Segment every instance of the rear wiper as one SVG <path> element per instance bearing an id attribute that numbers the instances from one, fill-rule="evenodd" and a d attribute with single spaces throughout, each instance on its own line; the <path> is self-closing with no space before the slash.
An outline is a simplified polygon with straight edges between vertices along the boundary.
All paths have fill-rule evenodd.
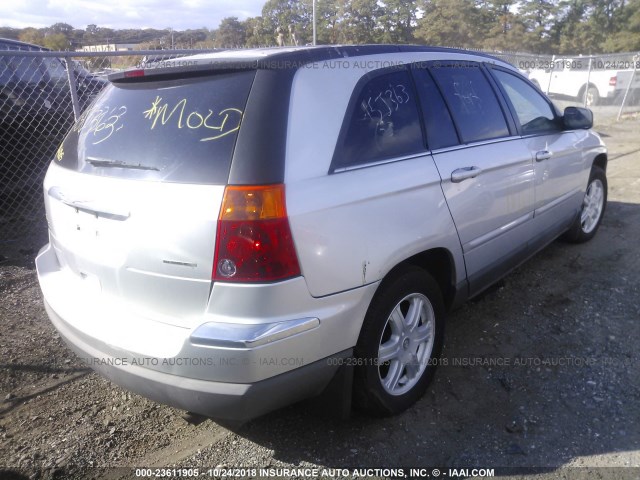
<path id="1" fill-rule="evenodd" d="M 88 158 L 86 162 L 96 167 L 119 168 L 129 169 L 148 170 L 159 171 L 159 168 L 140 164 L 132 164 L 121 161 L 104 160 L 92 158 Z"/>

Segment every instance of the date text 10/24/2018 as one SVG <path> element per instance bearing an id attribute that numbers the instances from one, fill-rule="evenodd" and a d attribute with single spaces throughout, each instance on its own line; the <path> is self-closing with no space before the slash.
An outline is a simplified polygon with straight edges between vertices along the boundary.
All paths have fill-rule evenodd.
<path id="1" fill-rule="evenodd" d="M 590 70 L 627 70 L 640 69 L 640 60 L 604 60 L 594 59 L 590 61 L 589 59 L 559 59 L 557 60 L 525 60 L 517 62 L 517 67 L 521 70 Z"/>
<path id="2" fill-rule="evenodd" d="M 320 468 L 314 467 L 292 468 L 253 468 L 249 467 L 237 468 L 194 468 L 135 468 L 135 474 L 136 478 L 165 478 L 174 477 L 193 478 L 198 477 L 224 479 L 229 478 L 288 478 L 295 477 L 333 479 L 355 478 L 433 478 L 448 477 L 452 478 L 481 477 L 495 477 L 495 469 L 487 468 L 462 469 L 418 468 L 357 468 L 353 469 L 341 468 Z"/>

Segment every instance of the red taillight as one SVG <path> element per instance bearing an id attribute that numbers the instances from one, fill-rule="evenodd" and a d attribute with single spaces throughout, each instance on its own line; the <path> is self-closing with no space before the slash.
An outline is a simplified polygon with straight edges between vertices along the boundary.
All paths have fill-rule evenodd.
<path id="1" fill-rule="evenodd" d="M 282 280 L 300 275 L 300 271 L 286 211 L 284 189 L 284 185 L 271 185 L 267 186 L 226 186 L 217 227 L 217 233 L 213 272 L 213 280 L 229 282 L 270 282 Z"/>
<path id="2" fill-rule="evenodd" d="M 145 74 L 144 70 L 138 69 L 136 70 L 129 70 L 124 72 L 124 78 L 141 77 L 145 75 Z"/>
<path id="3" fill-rule="evenodd" d="M 609 86 L 614 86 L 614 88 L 617 84 L 617 76 L 612 76 L 609 81 Z"/>

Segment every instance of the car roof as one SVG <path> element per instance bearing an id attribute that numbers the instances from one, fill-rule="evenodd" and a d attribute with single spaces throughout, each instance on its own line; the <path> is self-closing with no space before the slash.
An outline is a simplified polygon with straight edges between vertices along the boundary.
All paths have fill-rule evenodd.
<path id="1" fill-rule="evenodd" d="M 500 60 L 484 53 L 454 48 L 416 45 L 370 44 L 366 45 L 337 45 L 259 48 L 239 50 L 228 50 L 197 55 L 193 57 L 208 59 L 247 59 L 258 60 L 266 58 L 277 59 L 322 60 L 326 59 L 341 58 L 390 53 L 422 52 L 439 53 L 454 53 L 481 56 L 495 60 Z"/>
<path id="2" fill-rule="evenodd" d="M 310 63 L 382 54 L 423 53 L 457 54 L 476 57 L 513 68 L 505 61 L 485 53 L 453 48 L 430 46 L 408 45 L 375 44 L 377 45 L 342 45 L 320 46 L 278 47 L 226 50 L 187 56 L 169 60 L 160 66 L 152 65 L 145 69 L 144 75 L 159 75 L 208 70 L 251 69 L 262 69 L 283 68 L 296 70 Z M 125 71 L 109 75 L 109 80 L 114 81 L 126 79 L 132 76 Z"/>
<path id="3" fill-rule="evenodd" d="M 372 44 L 374 45 L 338 45 L 316 46 L 284 47 L 276 47 L 220 51 L 195 55 L 188 58 L 196 60 L 218 60 L 222 62 L 244 61 L 248 62 L 253 61 L 258 62 L 266 60 L 273 61 L 289 60 L 294 64 L 304 64 L 311 62 L 379 54 L 424 52 L 425 53 L 443 53 L 472 55 L 503 63 L 504 61 L 485 53 L 453 48 L 417 45 Z"/>
<path id="4" fill-rule="evenodd" d="M 20 41 L 11 39 L 0 38 L 0 50 L 24 50 L 31 51 L 35 50 L 40 51 L 49 51 L 49 49 L 41 46 Z"/>

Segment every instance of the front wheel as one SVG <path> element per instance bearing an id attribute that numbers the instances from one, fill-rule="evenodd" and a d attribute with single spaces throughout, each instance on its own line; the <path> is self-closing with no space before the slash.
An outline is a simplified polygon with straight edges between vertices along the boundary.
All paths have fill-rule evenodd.
<path id="1" fill-rule="evenodd" d="M 599 227 L 603 217 L 606 206 L 607 198 L 607 181 L 605 171 L 597 166 L 593 166 L 591 172 L 580 213 L 576 219 L 570 230 L 566 233 L 564 238 L 575 243 L 583 243 L 590 240 L 594 237 Z"/>
<path id="2" fill-rule="evenodd" d="M 385 282 L 374 298 L 366 315 L 361 333 L 355 350 L 357 363 L 354 381 L 354 397 L 356 405 L 374 415 L 392 415 L 404 411 L 416 402 L 424 393 L 433 376 L 442 345 L 444 326 L 444 306 L 441 293 L 435 280 L 421 268 L 409 267 Z"/>

